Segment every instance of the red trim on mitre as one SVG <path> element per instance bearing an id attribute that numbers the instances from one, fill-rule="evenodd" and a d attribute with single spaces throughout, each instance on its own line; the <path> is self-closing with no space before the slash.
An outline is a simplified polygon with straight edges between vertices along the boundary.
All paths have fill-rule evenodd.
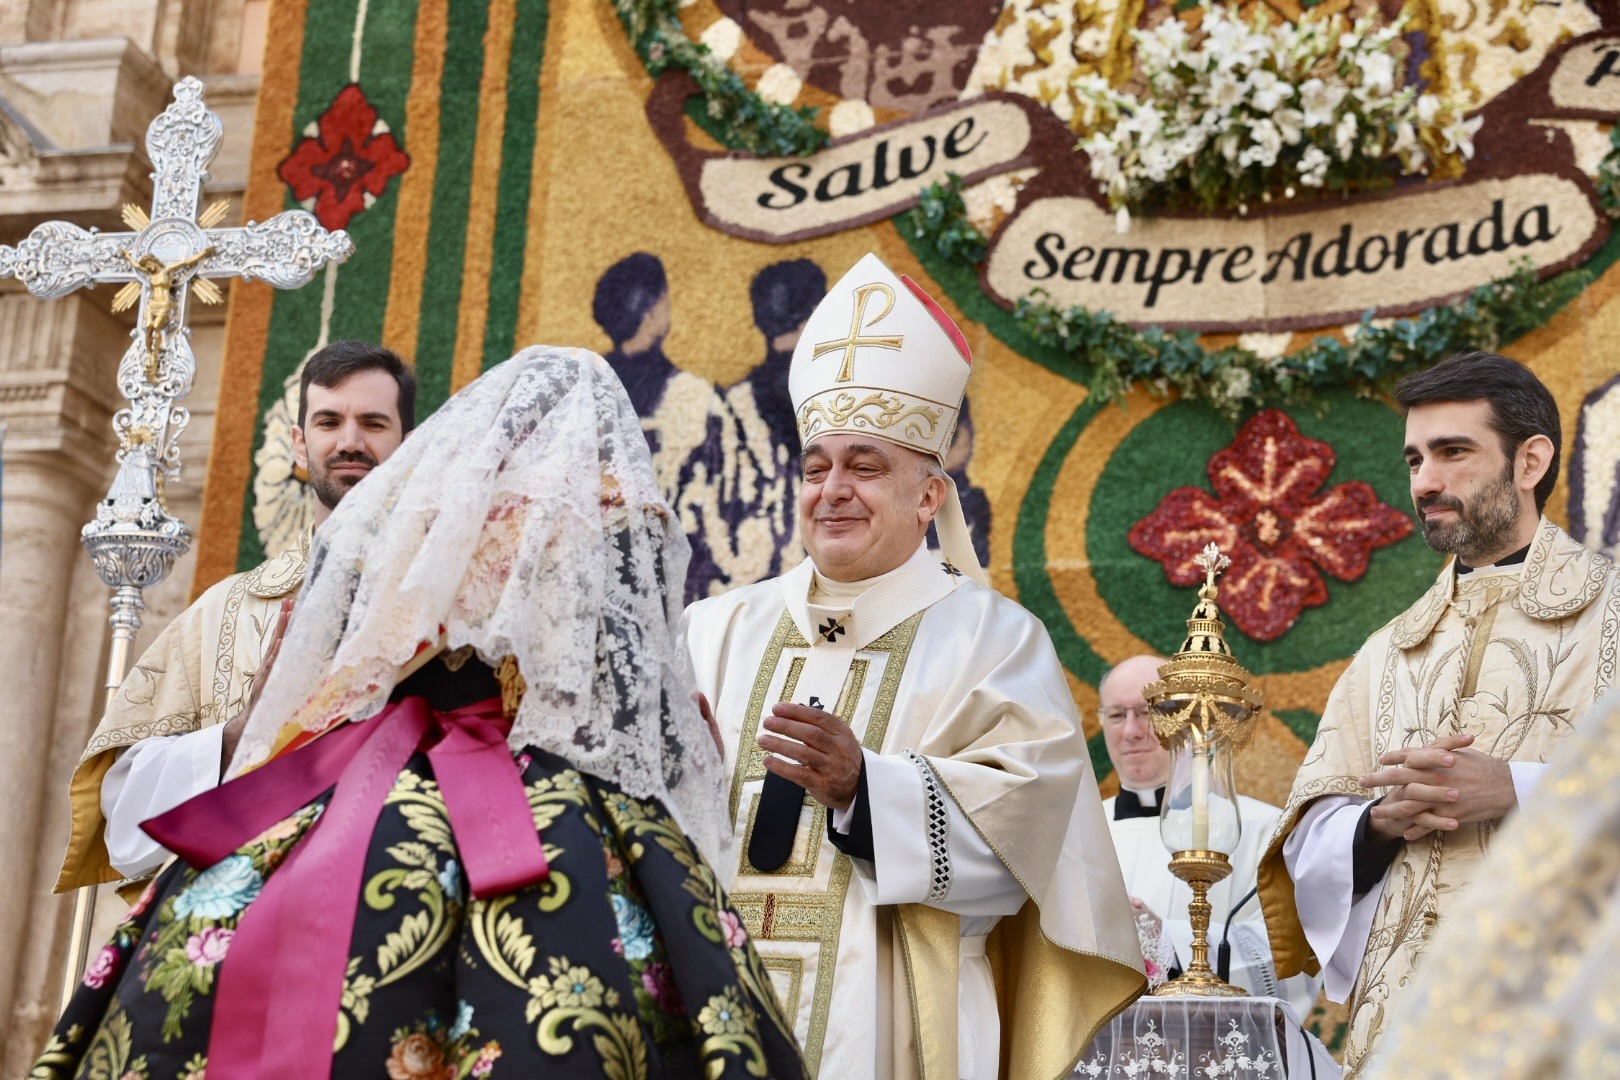
<path id="1" fill-rule="evenodd" d="M 971 367 L 972 361 L 971 352 L 965 337 L 955 323 L 936 301 L 913 280 L 902 273 L 900 279 L 924 306 L 951 340 L 962 358 Z"/>

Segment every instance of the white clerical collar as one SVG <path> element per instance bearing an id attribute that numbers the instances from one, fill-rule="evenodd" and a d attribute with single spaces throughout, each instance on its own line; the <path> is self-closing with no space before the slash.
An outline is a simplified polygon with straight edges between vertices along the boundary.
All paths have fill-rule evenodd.
<path id="1" fill-rule="evenodd" d="M 916 552 L 901 566 L 867 582 L 841 583 L 862 588 L 852 599 L 832 601 L 825 593 L 812 597 L 812 586 L 819 580 L 825 588 L 829 581 L 817 573 L 809 557 L 781 578 L 785 606 L 804 639 L 863 648 L 917 612 L 927 608 L 967 580 L 920 544 Z M 834 638 L 821 633 L 824 627 L 837 634 Z"/>
<path id="2" fill-rule="evenodd" d="M 1151 808 L 1158 806 L 1158 793 L 1159 789 L 1155 787 L 1142 789 L 1129 788 L 1122 785 L 1122 790 L 1128 791 L 1136 797 L 1140 805 L 1144 808 Z"/>
<path id="3" fill-rule="evenodd" d="M 1494 564 L 1470 568 L 1466 573 L 1459 573 L 1456 578 L 1459 583 L 1467 583 L 1476 582 L 1487 577 L 1514 575 L 1521 574 L 1525 565 L 1521 562 L 1508 564 Z"/>
<path id="4" fill-rule="evenodd" d="M 902 568 L 905 564 L 888 572 L 865 579 L 849 582 L 838 581 L 825 576 L 818 571 L 813 572 L 809 596 L 810 602 L 822 605 L 848 607 L 871 587 Z"/>
<path id="5" fill-rule="evenodd" d="M 1517 550 L 1504 556 L 1498 563 L 1475 567 L 1466 567 L 1458 560 L 1454 560 L 1455 575 L 1456 581 L 1471 580 L 1478 580 L 1481 576 L 1502 575 L 1521 572 L 1529 554 L 1531 544 L 1527 544 Z"/>

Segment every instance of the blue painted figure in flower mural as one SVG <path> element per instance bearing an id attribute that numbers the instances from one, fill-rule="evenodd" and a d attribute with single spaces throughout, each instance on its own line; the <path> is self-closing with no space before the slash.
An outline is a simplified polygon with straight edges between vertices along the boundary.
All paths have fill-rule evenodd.
<path id="1" fill-rule="evenodd" d="M 181 857 L 144 894 L 95 959 L 30 1076 L 210 1080 L 273 1076 L 459 1080 L 466 1077 L 804 1077 L 804 1064 L 751 940 L 712 867 L 732 865 L 721 753 L 688 696 L 690 674 L 677 628 L 689 545 L 658 489 L 640 422 L 606 362 L 582 350 L 530 349 L 471 383 L 351 493 L 315 537 L 307 581 L 243 734 L 228 783 L 144 824 L 150 834 Z"/>

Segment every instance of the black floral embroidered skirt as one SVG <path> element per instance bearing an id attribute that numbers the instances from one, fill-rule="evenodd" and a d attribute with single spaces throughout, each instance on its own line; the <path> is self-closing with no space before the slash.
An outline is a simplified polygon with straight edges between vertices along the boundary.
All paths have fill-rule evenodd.
<path id="1" fill-rule="evenodd" d="M 426 756 L 417 752 L 394 782 L 369 845 L 350 945 L 331 1069 L 332 1077 L 453 1080 L 468 1077 L 774 1077 L 803 1077 L 802 1059 L 741 921 L 727 905 L 713 873 L 661 804 L 633 799 L 549 754 L 530 749 L 517 762 L 550 868 L 547 880 L 488 900 L 471 898 L 452 829 Z M 76 1077 L 116 1080 L 204 1080 L 218 978 L 229 968 L 231 939 L 267 881 L 321 815 L 323 796 L 200 873 L 178 861 L 155 881 L 101 951 L 29 1077 L 41 1080 Z"/>

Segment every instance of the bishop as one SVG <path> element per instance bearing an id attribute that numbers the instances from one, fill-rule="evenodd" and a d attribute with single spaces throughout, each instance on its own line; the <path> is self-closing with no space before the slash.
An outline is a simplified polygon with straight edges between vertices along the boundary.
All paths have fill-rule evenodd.
<path id="1" fill-rule="evenodd" d="M 738 845 L 732 901 L 748 925 L 813 1072 L 825 1077 L 1066 1077 L 1097 1028 L 1145 988 L 1141 952 L 1073 700 L 1047 631 L 1032 614 L 985 585 L 953 485 L 943 471 L 972 361 L 961 331 L 922 289 L 869 254 L 844 276 L 812 314 L 794 351 L 789 386 L 803 448 L 798 523 L 807 558 L 784 575 L 698 602 L 687 610 L 688 639 L 704 708 L 712 707 L 732 769 L 729 804 Z M 930 522 L 937 526 L 941 553 L 924 544 Z"/>

